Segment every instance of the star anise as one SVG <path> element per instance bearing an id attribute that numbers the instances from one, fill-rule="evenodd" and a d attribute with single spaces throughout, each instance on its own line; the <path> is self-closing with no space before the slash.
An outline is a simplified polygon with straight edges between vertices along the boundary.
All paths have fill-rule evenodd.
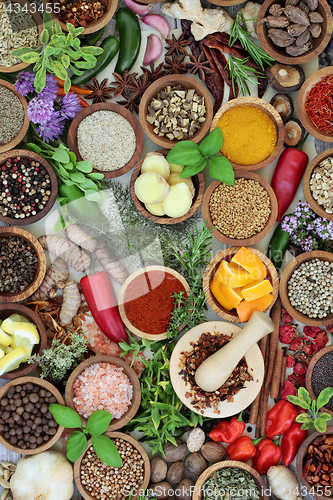
<path id="1" fill-rule="evenodd" d="M 186 73 L 187 69 L 185 63 L 183 62 L 185 58 L 185 55 L 179 57 L 179 59 L 175 53 L 172 54 L 172 59 L 167 57 L 165 57 L 164 69 L 166 70 L 166 75 L 171 74 L 179 74 Z"/>
<path id="2" fill-rule="evenodd" d="M 131 78 L 137 76 L 137 73 L 135 73 L 129 74 L 127 70 L 126 69 L 122 75 L 115 73 L 113 73 L 113 77 L 115 78 L 116 82 L 110 82 L 113 83 L 118 83 L 117 87 L 113 87 L 114 95 L 114 97 L 117 97 L 122 94 L 126 92 L 126 90 L 131 90 L 132 85 L 132 81 Z"/>
<path id="3" fill-rule="evenodd" d="M 123 106 L 127 109 L 132 113 L 133 113 L 133 111 L 139 112 L 139 100 L 136 95 L 131 93 L 128 89 L 126 89 L 123 94 L 124 100 L 120 101 L 117 101 L 117 104 L 119 104 Z"/>
<path id="4" fill-rule="evenodd" d="M 150 65 L 150 71 L 148 68 L 142 67 L 141 68 L 141 69 L 145 75 L 146 74 L 148 78 L 148 82 L 150 83 L 155 81 L 161 77 L 162 77 L 166 74 L 163 70 L 163 63 L 159 64 L 155 70 L 154 63 L 155 62 L 151 62 Z"/>
<path id="5" fill-rule="evenodd" d="M 93 84 L 91 85 L 85 84 L 84 86 L 87 90 L 91 90 L 91 94 L 90 95 L 86 97 L 89 99 L 93 99 L 93 104 L 95 103 L 102 102 L 106 102 L 106 99 L 108 99 L 112 97 L 110 94 L 114 91 L 112 87 L 106 87 L 108 80 L 106 77 L 99 85 L 99 83 L 97 79 L 93 77 L 92 80 Z"/>
<path id="6" fill-rule="evenodd" d="M 132 84 L 130 88 L 129 89 L 132 93 L 132 94 L 136 96 L 135 99 L 141 97 L 149 85 L 148 79 L 148 75 L 144 74 L 137 78 L 133 77 L 131 79 Z"/>
<path id="7" fill-rule="evenodd" d="M 205 75 L 208 74 L 212 74 L 213 70 L 209 67 L 209 62 L 206 58 L 204 52 L 202 52 L 197 60 L 193 55 L 189 55 L 191 62 L 187 62 L 185 67 L 191 71 L 188 71 L 192 74 L 196 74 L 198 73 L 200 79 L 204 81 L 205 81 Z"/>
<path id="8" fill-rule="evenodd" d="M 172 39 L 167 39 L 164 41 L 168 44 L 166 48 L 168 49 L 165 55 L 168 56 L 173 54 L 174 52 L 178 57 L 182 54 L 186 56 L 188 53 L 185 48 L 189 45 L 189 41 L 185 39 L 185 33 L 182 33 L 177 40 L 174 34 L 172 34 Z"/>

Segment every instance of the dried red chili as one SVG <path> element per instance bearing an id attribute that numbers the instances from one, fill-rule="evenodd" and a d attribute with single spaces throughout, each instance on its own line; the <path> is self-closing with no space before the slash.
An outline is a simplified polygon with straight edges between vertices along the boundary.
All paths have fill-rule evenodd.
<path id="1" fill-rule="evenodd" d="M 181 282 L 175 277 L 169 273 L 161 271 L 149 271 L 137 276 L 129 285 L 125 293 L 125 309 L 128 320 L 138 329 L 149 334 L 159 334 L 167 331 L 174 305 L 175 299 L 172 294 L 183 292 L 186 298 L 185 289 Z"/>
<path id="2" fill-rule="evenodd" d="M 321 81 L 314 85 L 308 93 L 305 105 L 305 109 L 310 119 L 316 127 L 323 132 L 328 133 L 333 133 L 333 76 L 330 75 L 322 79 Z"/>

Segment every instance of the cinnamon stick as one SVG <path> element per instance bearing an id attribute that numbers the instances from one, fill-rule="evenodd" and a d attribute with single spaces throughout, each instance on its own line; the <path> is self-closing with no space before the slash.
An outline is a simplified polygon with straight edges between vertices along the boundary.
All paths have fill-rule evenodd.
<path id="1" fill-rule="evenodd" d="M 257 424 L 260 403 L 260 399 L 263 391 L 264 383 L 259 393 L 253 402 L 252 401 L 249 419 L 249 424 Z M 268 348 L 267 350 L 268 342 L 268 335 L 264 336 L 259 342 L 259 347 L 262 353 L 265 364 L 266 366 L 266 361 L 268 357 Z M 265 372 L 266 374 L 266 369 Z"/>
<path id="2" fill-rule="evenodd" d="M 276 355 L 272 381 L 270 393 L 272 399 L 277 399 L 279 394 L 281 377 L 282 364 L 284 355 L 284 350 L 280 349 L 277 353 Z"/>

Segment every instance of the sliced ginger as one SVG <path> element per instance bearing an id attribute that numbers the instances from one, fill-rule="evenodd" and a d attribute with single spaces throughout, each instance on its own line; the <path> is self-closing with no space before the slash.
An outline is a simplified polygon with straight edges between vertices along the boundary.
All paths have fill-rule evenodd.
<path id="1" fill-rule="evenodd" d="M 191 193 L 192 197 L 194 197 L 195 193 L 195 189 L 192 181 L 190 177 L 185 178 L 181 178 L 179 173 L 175 172 L 173 172 L 168 179 L 168 184 L 171 186 L 179 183 L 184 182 L 189 186 Z"/>
<path id="2" fill-rule="evenodd" d="M 170 186 L 170 192 L 165 198 L 162 203 L 164 211 L 170 217 L 180 217 L 186 214 L 189 210 L 192 204 L 192 197 L 191 192 L 189 186 L 184 182 L 182 182 L 177 184 Z"/>
<path id="3" fill-rule="evenodd" d="M 157 172 L 150 171 L 142 174 L 137 178 L 134 185 L 135 193 L 138 199 L 143 203 L 148 204 L 152 204 L 159 203 L 164 200 L 169 193 L 171 189 L 166 180 Z"/>
<path id="4" fill-rule="evenodd" d="M 150 212 L 153 215 L 160 216 L 164 216 L 165 214 L 165 212 L 161 201 L 160 203 L 150 204 L 145 204 L 145 206 L 146 210 Z"/>
<path id="5" fill-rule="evenodd" d="M 180 173 L 183 170 L 184 166 L 182 165 L 175 164 L 173 163 L 169 163 L 169 165 L 171 173 L 176 172 L 176 173 Z"/>
<path id="6" fill-rule="evenodd" d="M 164 179 L 168 180 L 170 173 L 170 168 L 168 162 L 163 155 L 159 153 L 153 152 L 147 154 L 144 160 L 141 169 L 142 173 L 153 171 L 151 172 L 156 172 L 160 174 Z"/>

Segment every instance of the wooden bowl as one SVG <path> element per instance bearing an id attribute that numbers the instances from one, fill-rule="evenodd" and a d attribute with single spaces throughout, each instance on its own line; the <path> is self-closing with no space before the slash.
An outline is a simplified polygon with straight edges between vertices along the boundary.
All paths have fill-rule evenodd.
<path id="1" fill-rule="evenodd" d="M 282 274 L 280 281 L 280 295 L 282 303 L 285 308 L 294 319 L 306 325 L 313 326 L 323 326 L 333 324 L 333 313 L 328 314 L 325 318 L 319 319 L 310 318 L 297 311 L 290 303 L 288 295 L 288 282 L 295 270 L 299 267 L 301 263 L 309 261 L 316 258 L 327 261 L 331 263 L 333 262 L 333 254 L 322 251 L 312 251 L 310 252 L 302 253 L 295 258 L 287 265 Z"/>
<path id="2" fill-rule="evenodd" d="M 306 374 L 306 389 L 307 389 L 312 400 L 316 400 L 317 398 L 314 393 L 312 385 L 312 377 L 315 366 L 320 359 L 325 355 L 333 351 L 333 344 L 330 344 L 318 352 L 312 357 L 307 369 Z M 331 410 L 326 407 L 321 407 L 321 411 L 329 413 L 333 418 L 333 410 Z"/>
<path id="3" fill-rule="evenodd" d="M 79 152 L 77 141 L 77 131 L 80 124 L 83 119 L 97 111 L 105 110 L 112 111 L 119 114 L 128 120 L 128 121 L 133 128 L 136 138 L 136 148 L 132 157 L 128 163 L 119 169 L 114 171 L 101 171 L 94 169 L 93 172 L 103 173 L 105 178 L 115 178 L 127 173 L 134 167 L 140 158 L 143 149 L 144 141 L 143 131 L 139 122 L 134 115 L 121 105 L 113 103 L 106 102 L 104 103 L 100 103 L 92 104 L 80 111 L 71 124 L 68 133 L 68 146 L 70 150 L 74 152 L 78 161 L 83 160 Z"/>
<path id="4" fill-rule="evenodd" d="M 12 149 L 18 144 L 20 143 L 23 138 L 26 134 L 30 123 L 29 119 L 27 115 L 27 111 L 28 105 L 26 99 L 20 94 L 16 91 L 14 85 L 4 80 L 0 79 L 0 87 L 4 87 L 12 91 L 15 96 L 18 97 L 23 107 L 24 115 L 23 124 L 21 129 L 17 135 L 10 141 L 6 144 L 0 145 L 0 153 L 3 153 Z"/>
<path id="5" fill-rule="evenodd" d="M 320 216 L 329 220 L 333 220 L 333 214 L 330 214 L 325 211 L 322 205 L 319 204 L 314 198 L 311 191 L 310 186 L 310 182 L 314 169 L 325 159 L 333 155 L 333 148 L 324 151 L 315 157 L 308 165 L 305 171 L 303 179 L 303 190 L 306 201 L 308 202 L 314 212 Z"/>
<path id="6" fill-rule="evenodd" d="M 215 275 L 216 271 L 222 260 L 229 262 L 239 249 L 239 247 L 231 247 L 233 248 L 228 248 L 218 253 L 212 260 L 206 269 L 203 278 L 203 288 L 207 302 L 211 309 L 222 318 L 228 321 L 240 323 L 240 320 L 235 309 L 228 311 L 217 301 L 211 291 L 210 286 Z M 273 296 L 273 300 L 269 306 L 262 312 L 266 313 L 270 310 L 278 297 L 279 287 L 279 281 L 277 272 L 272 262 L 268 258 L 268 257 L 255 248 L 248 247 L 256 255 L 257 255 L 266 266 L 267 270 L 267 276 L 273 288 L 272 294 Z"/>
<path id="7" fill-rule="evenodd" d="M 329 134 L 321 131 L 313 124 L 305 110 L 305 103 L 309 92 L 313 86 L 319 82 L 325 77 L 333 74 L 333 67 L 329 66 L 317 71 L 307 78 L 300 89 L 298 93 L 297 102 L 297 113 L 300 120 L 305 129 L 313 136 L 318 139 L 327 142 L 333 142 L 333 133 Z"/>
<path id="8" fill-rule="evenodd" d="M 37 377 L 29 376 L 18 378 L 9 382 L 0 389 L 0 400 L 6 396 L 8 391 L 10 387 L 15 386 L 31 383 L 51 392 L 53 396 L 57 398 L 57 403 L 63 406 L 65 405 L 64 400 L 62 396 L 55 386 L 45 380 L 41 379 Z M 5 440 L 2 433 L 0 433 L 0 444 L 9 450 L 16 453 L 26 455 L 34 455 L 45 451 L 52 447 L 58 440 L 61 436 L 65 428 L 59 425 L 57 428 L 56 434 L 48 441 L 34 449 L 28 449 L 24 450 L 17 446 L 12 444 Z"/>
<path id="9" fill-rule="evenodd" d="M 43 248 L 39 242 L 32 234 L 25 230 L 14 226 L 12 227 L 5 226 L 0 228 L 0 238 L 16 236 L 21 238 L 28 242 L 35 252 L 38 258 L 38 265 L 34 280 L 26 289 L 21 292 L 15 294 L 0 292 L 0 301 L 4 303 L 15 302 L 19 302 L 31 296 L 40 286 L 46 274 L 46 257 Z"/>
<path id="10" fill-rule="evenodd" d="M 161 271 L 166 272 L 172 275 L 180 281 L 184 287 L 187 292 L 189 290 L 189 286 L 186 280 L 177 272 L 170 268 L 156 265 L 152 265 L 140 269 L 131 274 L 126 280 L 122 286 L 118 299 L 118 306 L 120 315 L 125 325 L 131 332 L 140 337 L 151 340 L 162 340 L 167 338 L 167 333 L 155 334 L 157 335 L 146 333 L 136 328 L 128 319 L 126 314 L 125 305 L 125 295 L 128 287 L 133 280 L 139 276 L 147 272 L 148 273 L 154 271 Z M 181 326 L 180 330 L 183 328 Z"/>
<path id="11" fill-rule="evenodd" d="M 38 35 L 40 36 L 43 30 L 43 22 L 42 18 L 38 12 L 32 12 L 32 4 L 36 10 L 36 4 L 34 3 L 31 4 L 28 0 L 15 0 L 15 3 L 19 3 L 22 7 L 26 7 L 27 11 L 33 18 L 36 23 L 38 31 Z M 0 73 L 12 73 L 21 71 L 31 65 L 28 63 L 21 62 L 9 67 L 0 65 Z M 39 39 L 37 45 L 39 46 L 41 45 Z M 2 152 L 1 150 L 0 148 L 0 152 Z M 15 146 L 10 146 L 13 147 Z"/>
<path id="12" fill-rule="evenodd" d="M 203 173 L 200 172 L 191 178 L 195 189 L 195 194 L 192 201 L 192 205 L 189 211 L 183 216 L 174 218 L 166 216 L 156 216 L 152 214 L 145 208 L 145 204 L 138 199 L 135 193 L 134 185 L 141 172 L 141 168 L 144 160 L 143 158 L 135 167 L 132 174 L 130 184 L 130 191 L 131 197 L 136 208 L 146 218 L 156 223 L 163 224 L 176 224 L 189 218 L 200 208 L 205 190 L 205 181 Z M 160 150 L 156 152 L 163 154 L 165 156 L 168 154 L 169 150 Z"/>
<path id="13" fill-rule="evenodd" d="M 29 158 L 42 164 L 45 169 L 49 175 L 51 183 L 50 188 L 51 194 L 48 201 L 42 210 L 35 215 L 34 216 L 26 217 L 23 219 L 19 219 L 3 216 L 2 216 L 0 211 L 0 220 L 5 223 L 11 225 L 20 226 L 29 225 L 38 221 L 48 214 L 54 205 L 55 204 L 58 192 L 58 183 L 57 178 L 53 169 L 49 163 L 41 156 L 34 152 L 25 150 L 17 149 L 8 152 L 0 155 L 0 166 L 4 164 L 8 158 L 14 158 L 19 156 L 25 158 Z"/>
<path id="14" fill-rule="evenodd" d="M 105 435 L 112 439 L 120 438 L 132 445 L 139 452 L 142 457 L 144 461 L 144 479 L 142 484 L 138 490 L 139 492 L 144 491 L 147 487 L 149 483 L 150 477 L 150 461 L 148 456 L 145 450 L 141 444 L 130 435 L 124 433 L 118 432 L 106 432 Z M 80 493 L 85 500 L 95 500 L 95 497 L 90 494 L 84 487 L 82 484 L 80 474 L 81 467 L 81 463 L 87 451 L 92 444 L 91 438 L 90 439 L 85 450 L 81 456 L 74 464 L 74 479 L 77 487 Z M 133 495 L 132 498 L 133 500 L 137 499 L 139 495 Z"/>
<path id="15" fill-rule="evenodd" d="M 269 183 L 259 175 L 247 171 L 235 170 L 235 179 L 242 178 L 256 180 L 265 188 L 269 196 L 271 204 L 271 213 L 265 227 L 259 232 L 248 238 L 242 239 L 234 239 L 226 236 L 216 228 L 213 232 L 214 237 L 220 241 L 229 245 L 238 246 L 250 246 L 260 241 L 270 233 L 276 221 L 278 210 L 278 205 L 275 193 Z M 203 219 L 207 226 L 209 228 L 214 226 L 209 206 L 209 201 L 213 191 L 222 183 L 216 180 L 215 179 L 208 187 L 203 198 L 202 205 L 202 213 Z"/>
<path id="16" fill-rule="evenodd" d="M 195 79 L 187 75 L 172 74 L 160 78 L 151 84 L 144 93 L 141 99 L 139 110 L 139 118 L 144 132 L 154 143 L 166 149 L 171 149 L 180 141 L 176 140 L 172 141 L 165 137 L 158 137 L 153 131 L 155 126 L 148 123 L 146 119 L 149 104 L 154 97 L 161 91 L 168 86 L 174 87 L 179 84 L 186 89 L 194 89 L 199 96 L 203 96 L 205 101 L 206 111 L 205 116 L 206 120 L 190 140 L 195 143 L 197 143 L 203 139 L 208 131 L 213 117 L 213 106 L 211 96 L 206 87 Z"/>
<path id="17" fill-rule="evenodd" d="M 289 65 L 297 65 L 306 63 L 319 56 L 323 52 L 331 37 L 333 25 L 331 10 L 326 0 L 318 0 L 318 5 L 316 12 L 320 13 L 324 19 L 322 26 L 322 31 L 320 35 L 317 39 L 313 39 L 313 48 L 304 54 L 297 57 L 289 56 L 286 52 L 284 47 L 277 47 L 267 35 L 267 28 L 265 23 L 261 24 L 259 22 L 269 14 L 269 9 L 272 4 L 279 4 L 284 7 L 285 5 L 285 0 L 265 0 L 260 9 L 257 19 L 257 33 L 259 41 L 265 52 L 279 62 Z"/>
<path id="18" fill-rule="evenodd" d="M 324 487 L 322 487 L 324 495 L 321 495 L 315 492 L 316 488 L 309 484 L 303 477 L 303 468 L 308 447 L 318 436 L 327 435 L 333 435 L 333 426 L 329 426 L 324 434 L 323 433 L 316 431 L 310 434 L 305 440 L 302 444 L 297 454 L 296 459 L 296 469 L 297 475 L 302 487 L 302 491 L 305 487 L 305 491 L 307 495 L 309 494 L 318 500 L 330 499 L 333 498 L 332 496 L 325 495 Z"/>
<path id="19" fill-rule="evenodd" d="M 73 385 L 81 373 L 87 368 L 94 364 L 102 362 L 105 363 L 109 363 L 123 368 L 123 372 L 127 375 L 133 387 L 133 395 L 131 404 L 127 412 L 119 419 L 113 419 L 107 429 L 107 431 L 117 430 L 127 424 L 135 415 L 140 405 L 141 397 L 141 392 L 139 379 L 129 364 L 122 359 L 111 356 L 103 355 L 96 355 L 85 360 L 77 366 L 68 379 L 65 391 L 65 398 L 67 406 L 76 411 L 73 400 L 74 396 L 74 392 Z M 83 425 L 86 426 L 87 419 L 80 415 Z"/>
<path id="20" fill-rule="evenodd" d="M 32 354 L 37 354 L 42 355 L 47 346 L 47 336 L 45 328 L 39 316 L 35 312 L 21 304 L 0 304 L 0 320 L 4 320 L 13 314 L 18 314 L 28 319 L 31 323 L 35 324 L 38 330 L 40 337 L 40 342 L 33 347 Z M 27 375 L 37 367 L 39 363 L 34 363 L 30 364 L 26 363 L 21 363 L 17 369 L 5 374 L 1 375 L 0 378 L 5 379 L 16 379 Z"/>
<path id="21" fill-rule="evenodd" d="M 195 485 L 195 488 L 193 496 L 193 500 L 203 500 L 203 486 L 206 481 L 216 472 L 224 468 L 236 468 L 248 472 L 252 477 L 255 481 L 257 485 L 260 492 L 260 500 L 267 499 L 269 498 L 267 494 L 268 490 L 262 476 L 250 466 L 244 463 L 237 461 L 228 460 L 216 463 L 207 468 L 199 477 Z"/>
<path id="22" fill-rule="evenodd" d="M 251 165 L 243 165 L 231 162 L 234 170 L 243 170 L 254 171 L 263 168 L 272 163 L 282 150 L 285 138 L 284 125 L 280 115 L 272 105 L 262 99 L 255 97 L 239 97 L 228 102 L 220 107 L 220 108 L 215 115 L 211 124 L 210 131 L 215 129 L 219 120 L 224 113 L 235 107 L 242 106 L 249 106 L 257 108 L 264 112 L 272 120 L 276 127 L 277 133 L 277 143 L 272 153 L 264 160 L 258 163 Z"/>

